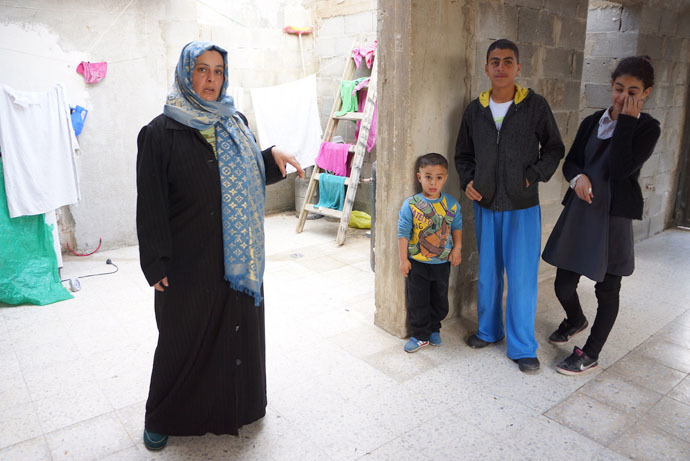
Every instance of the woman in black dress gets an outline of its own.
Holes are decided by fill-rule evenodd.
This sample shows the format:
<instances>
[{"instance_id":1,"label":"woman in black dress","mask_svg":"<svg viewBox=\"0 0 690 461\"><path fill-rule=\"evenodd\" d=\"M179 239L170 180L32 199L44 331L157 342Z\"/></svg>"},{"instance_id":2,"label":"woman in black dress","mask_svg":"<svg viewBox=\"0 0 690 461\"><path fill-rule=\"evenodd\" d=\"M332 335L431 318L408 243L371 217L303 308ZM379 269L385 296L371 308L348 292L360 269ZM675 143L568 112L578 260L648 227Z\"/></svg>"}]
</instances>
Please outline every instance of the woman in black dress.
<instances>
[{"instance_id":1,"label":"woman in black dress","mask_svg":"<svg viewBox=\"0 0 690 461\"><path fill-rule=\"evenodd\" d=\"M159 333L146 409L144 441L148 449L163 449L169 435L238 434L238 428L265 416L266 390L263 292L265 185L284 178L286 162L296 167L301 178L303 172L294 157L275 147L260 151L243 115L236 111L233 100L226 92L228 83L227 52L213 43L191 42L183 48L175 73L175 82L167 98L163 113L142 129L138 137L137 178L137 221L141 266L147 280L155 289L155 313Z\"/></svg>"},{"instance_id":2,"label":"woman in black dress","mask_svg":"<svg viewBox=\"0 0 690 461\"><path fill-rule=\"evenodd\" d=\"M557 372L569 375L576 375L596 367L599 355L617 317L622 276L631 275L634 269L634 242L631 219L642 219L643 199L638 180L642 166L649 158L660 135L659 122L649 115L641 112L644 101L650 94L654 81L654 71L649 57L640 56L621 59L613 73L611 81L612 105L606 110L598 111L583 120L563 166L563 172L570 185L563 201L564 208L547 243L542 256L545 261L557 267L555 292L567 315L558 328L549 338L552 343L563 344L588 327L588 322L582 310L576 290L579 279L583 275L596 282L595 291L598 302L597 313L588 339L583 348L575 347L572 354L557 364Z\"/></svg>"}]
</instances>

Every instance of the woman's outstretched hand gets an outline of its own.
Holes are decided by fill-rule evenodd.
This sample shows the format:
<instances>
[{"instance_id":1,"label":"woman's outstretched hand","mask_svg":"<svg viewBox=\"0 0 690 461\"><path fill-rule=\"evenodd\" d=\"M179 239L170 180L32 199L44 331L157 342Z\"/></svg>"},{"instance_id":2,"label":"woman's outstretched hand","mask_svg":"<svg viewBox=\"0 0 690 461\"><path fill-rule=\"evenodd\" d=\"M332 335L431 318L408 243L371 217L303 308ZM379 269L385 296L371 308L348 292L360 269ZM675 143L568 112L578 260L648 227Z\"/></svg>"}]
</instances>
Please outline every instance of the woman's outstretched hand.
<instances>
[{"instance_id":1,"label":"woman's outstretched hand","mask_svg":"<svg viewBox=\"0 0 690 461\"><path fill-rule=\"evenodd\" d=\"M288 153L282 149L274 146L271 151L273 157L284 178L286 175L286 164L289 164L296 168L298 176L301 178L305 178L305 174L301 166L294 155Z\"/></svg>"},{"instance_id":2,"label":"woman's outstretched hand","mask_svg":"<svg viewBox=\"0 0 690 461\"><path fill-rule=\"evenodd\" d=\"M589 204L591 204L594 196L592 192L592 187L591 182L585 174L581 174L577 180L574 189L578 197Z\"/></svg>"}]
</instances>

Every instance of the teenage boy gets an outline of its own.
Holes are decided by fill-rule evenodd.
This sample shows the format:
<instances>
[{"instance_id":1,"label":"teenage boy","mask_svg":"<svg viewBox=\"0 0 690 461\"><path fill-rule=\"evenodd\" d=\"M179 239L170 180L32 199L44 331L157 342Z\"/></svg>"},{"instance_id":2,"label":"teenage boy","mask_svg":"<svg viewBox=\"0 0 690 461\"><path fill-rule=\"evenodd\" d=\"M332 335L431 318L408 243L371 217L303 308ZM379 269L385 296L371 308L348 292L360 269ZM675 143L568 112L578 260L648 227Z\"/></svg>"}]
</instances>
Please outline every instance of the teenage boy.
<instances>
[{"instance_id":1,"label":"teenage boy","mask_svg":"<svg viewBox=\"0 0 690 461\"><path fill-rule=\"evenodd\" d=\"M464 113L456 146L455 164L466 196L473 201L476 234L479 256L478 299L478 330L466 340L471 348L481 348L506 338L507 356L515 361L522 372L539 370L534 325L536 311L539 261L541 248L541 212L539 204L538 183L548 181L557 168L565 149L549 105L541 95L515 84L514 80L520 73L519 51L515 43L501 38L488 47L485 71L491 82L491 88L469 104ZM508 287L504 327L502 306L504 270L507 278Z\"/></svg>"}]
</instances>

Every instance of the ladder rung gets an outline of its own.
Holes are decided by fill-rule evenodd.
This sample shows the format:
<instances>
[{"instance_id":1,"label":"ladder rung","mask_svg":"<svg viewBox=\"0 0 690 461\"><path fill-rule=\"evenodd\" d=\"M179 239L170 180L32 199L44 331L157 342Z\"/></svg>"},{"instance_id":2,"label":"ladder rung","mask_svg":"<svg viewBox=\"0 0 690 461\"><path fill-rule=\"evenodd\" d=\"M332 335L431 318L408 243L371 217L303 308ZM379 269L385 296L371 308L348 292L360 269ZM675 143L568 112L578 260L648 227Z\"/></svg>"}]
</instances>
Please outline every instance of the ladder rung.
<instances>
[{"instance_id":1,"label":"ladder rung","mask_svg":"<svg viewBox=\"0 0 690 461\"><path fill-rule=\"evenodd\" d=\"M332 217L340 219L342 216L342 211L323 207L318 208L311 204L305 204L304 209L308 211L326 216Z\"/></svg>"},{"instance_id":2,"label":"ladder rung","mask_svg":"<svg viewBox=\"0 0 690 461\"><path fill-rule=\"evenodd\" d=\"M340 116L333 116L334 119L340 120L359 121L363 119L363 113L361 112L350 112Z\"/></svg>"},{"instance_id":3,"label":"ladder rung","mask_svg":"<svg viewBox=\"0 0 690 461\"><path fill-rule=\"evenodd\" d=\"M347 185L349 185L350 181L350 178L346 176L344 184ZM320 180L320 175L324 173L316 173L316 177L315 178L316 180Z\"/></svg>"}]
</instances>

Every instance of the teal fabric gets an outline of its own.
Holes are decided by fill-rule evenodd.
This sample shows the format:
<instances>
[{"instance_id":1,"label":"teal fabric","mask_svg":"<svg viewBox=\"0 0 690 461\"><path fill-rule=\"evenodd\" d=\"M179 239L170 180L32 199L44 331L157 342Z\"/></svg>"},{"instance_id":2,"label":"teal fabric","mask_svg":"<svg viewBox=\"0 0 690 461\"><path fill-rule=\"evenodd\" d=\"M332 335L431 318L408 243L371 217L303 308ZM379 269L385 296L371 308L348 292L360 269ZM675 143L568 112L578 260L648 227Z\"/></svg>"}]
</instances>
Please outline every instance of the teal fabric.
<instances>
[{"instance_id":1,"label":"teal fabric","mask_svg":"<svg viewBox=\"0 0 690 461\"><path fill-rule=\"evenodd\" d=\"M261 152L252 135L236 111L233 98L227 94L228 78L227 51L209 42L195 41L188 44L183 48L175 71L175 80L164 107L164 114L183 124L201 131L214 126L216 130L216 151L220 176L221 191L225 277L233 289L246 293L254 297L255 305L260 305L262 299L261 290L265 265L264 232L265 188L265 169ZM218 101L205 101L192 88L192 74L198 57L208 50L215 50L223 56L225 78Z\"/></svg>"},{"instance_id":2,"label":"teal fabric","mask_svg":"<svg viewBox=\"0 0 690 461\"><path fill-rule=\"evenodd\" d=\"M324 207L339 210L343 209L345 197L345 183L346 177L322 173L319 177L319 195L320 199L316 207Z\"/></svg>"},{"instance_id":3,"label":"teal fabric","mask_svg":"<svg viewBox=\"0 0 690 461\"><path fill-rule=\"evenodd\" d=\"M47 225L43 214L10 218L5 189L3 166L0 158L0 302L12 305L27 304L44 305L73 298L60 282L56 256L53 244L52 227Z\"/></svg>"}]
</instances>

